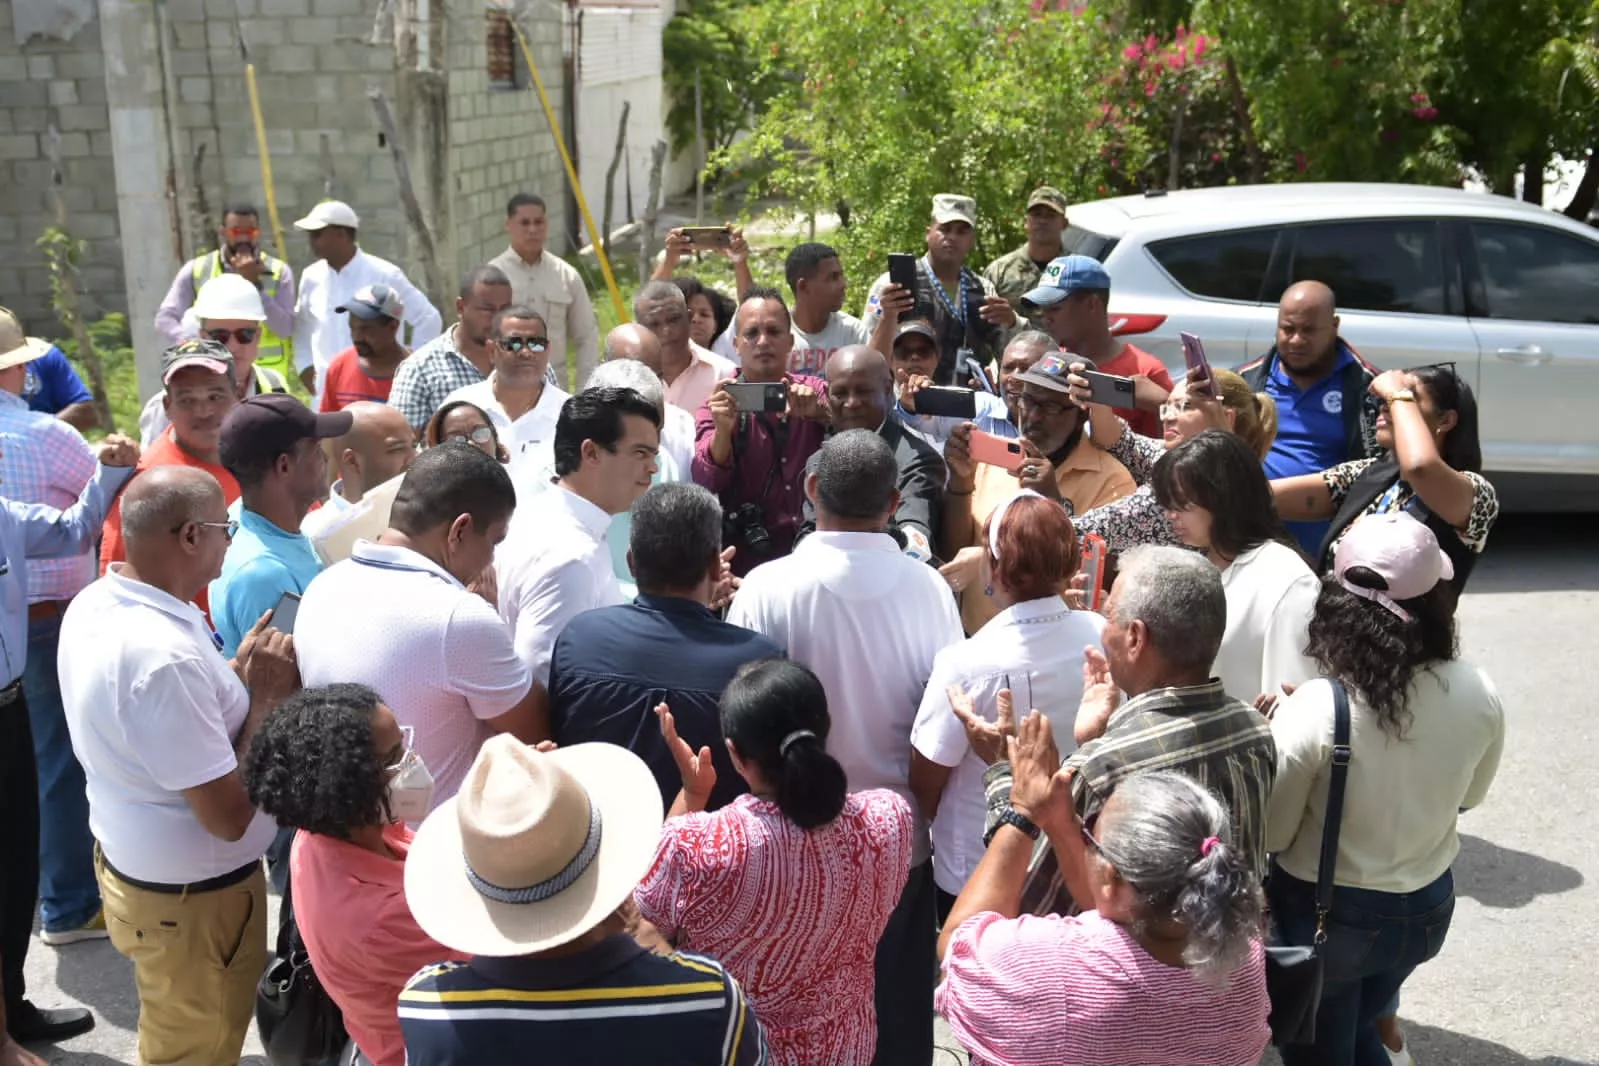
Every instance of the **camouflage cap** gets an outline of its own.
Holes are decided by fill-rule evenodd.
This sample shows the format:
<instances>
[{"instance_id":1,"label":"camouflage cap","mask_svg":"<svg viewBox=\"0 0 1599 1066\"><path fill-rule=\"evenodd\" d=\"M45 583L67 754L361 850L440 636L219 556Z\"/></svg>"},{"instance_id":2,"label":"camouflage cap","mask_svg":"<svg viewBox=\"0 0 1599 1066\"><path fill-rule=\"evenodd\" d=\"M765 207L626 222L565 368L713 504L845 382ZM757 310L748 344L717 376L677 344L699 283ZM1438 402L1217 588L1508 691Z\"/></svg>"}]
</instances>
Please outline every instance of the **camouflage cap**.
<instances>
[{"instance_id":1,"label":"camouflage cap","mask_svg":"<svg viewBox=\"0 0 1599 1066\"><path fill-rule=\"evenodd\" d=\"M976 227L976 203L971 197L955 194L940 194L933 197L932 205L932 218L935 225L940 225L953 221L962 221Z\"/></svg>"},{"instance_id":2,"label":"camouflage cap","mask_svg":"<svg viewBox=\"0 0 1599 1066\"><path fill-rule=\"evenodd\" d=\"M1030 195L1025 206L1029 209L1035 206L1042 205L1052 208L1058 212L1064 217L1067 213L1068 203L1067 199L1063 193L1053 187L1045 185L1035 188Z\"/></svg>"}]
</instances>

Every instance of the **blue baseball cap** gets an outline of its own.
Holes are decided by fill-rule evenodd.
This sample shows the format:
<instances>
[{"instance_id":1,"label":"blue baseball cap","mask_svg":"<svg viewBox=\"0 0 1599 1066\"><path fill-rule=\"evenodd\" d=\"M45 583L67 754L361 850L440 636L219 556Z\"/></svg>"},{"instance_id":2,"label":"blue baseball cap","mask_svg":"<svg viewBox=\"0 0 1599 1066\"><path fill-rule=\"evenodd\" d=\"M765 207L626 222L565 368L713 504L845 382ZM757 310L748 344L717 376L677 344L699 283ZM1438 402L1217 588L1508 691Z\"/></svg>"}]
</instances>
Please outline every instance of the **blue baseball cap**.
<instances>
[{"instance_id":1,"label":"blue baseball cap","mask_svg":"<svg viewBox=\"0 0 1599 1066\"><path fill-rule=\"evenodd\" d=\"M1110 290L1110 277L1098 260L1086 255L1070 255L1053 259L1043 272L1038 285L1022 296L1020 302L1023 310L1029 311L1058 303L1072 293L1084 289Z\"/></svg>"}]
</instances>

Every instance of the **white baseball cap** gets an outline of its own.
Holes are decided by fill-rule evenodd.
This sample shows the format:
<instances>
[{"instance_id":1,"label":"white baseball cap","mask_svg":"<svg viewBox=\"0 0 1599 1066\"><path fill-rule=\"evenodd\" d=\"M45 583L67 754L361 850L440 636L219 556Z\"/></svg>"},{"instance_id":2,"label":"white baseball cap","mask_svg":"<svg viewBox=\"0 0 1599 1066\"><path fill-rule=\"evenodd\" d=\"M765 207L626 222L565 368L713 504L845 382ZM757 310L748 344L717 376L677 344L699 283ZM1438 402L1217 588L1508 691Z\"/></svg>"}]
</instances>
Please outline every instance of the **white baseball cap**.
<instances>
[{"instance_id":1,"label":"white baseball cap","mask_svg":"<svg viewBox=\"0 0 1599 1066\"><path fill-rule=\"evenodd\" d=\"M359 217L347 203L335 200L325 200L314 207L308 215L294 222L294 227L307 231L317 231L330 226L340 226L355 229L359 229Z\"/></svg>"}]
</instances>

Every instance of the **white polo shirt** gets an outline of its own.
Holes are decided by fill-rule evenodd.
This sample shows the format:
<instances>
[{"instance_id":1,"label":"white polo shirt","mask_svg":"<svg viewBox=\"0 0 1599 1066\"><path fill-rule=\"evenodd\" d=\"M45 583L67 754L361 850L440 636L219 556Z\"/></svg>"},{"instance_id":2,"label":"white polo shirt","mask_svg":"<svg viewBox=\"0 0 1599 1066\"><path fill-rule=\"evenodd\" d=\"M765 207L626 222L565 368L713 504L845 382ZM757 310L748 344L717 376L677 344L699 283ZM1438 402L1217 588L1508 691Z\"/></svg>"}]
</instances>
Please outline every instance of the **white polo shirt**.
<instances>
[{"instance_id":1,"label":"white polo shirt","mask_svg":"<svg viewBox=\"0 0 1599 1066\"><path fill-rule=\"evenodd\" d=\"M756 566L743 580L726 620L766 635L785 648L789 657L815 672L826 689L832 726L826 749L843 765L851 791L888 787L914 802L908 787L912 727L938 652L963 640L962 622L949 586L934 568L903 554L891 536L879 533L817 531L803 540L791 555ZM922 862L929 854L924 822L917 834L913 862Z\"/></svg>"},{"instance_id":2,"label":"white polo shirt","mask_svg":"<svg viewBox=\"0 0 1599 1066\"><path fill-rule=\"evenodd\" d=\"M975 712L990 722L997 718L997 692L1008 685L1012 690L1017 719L1036 708L1049 719L1058 750L1063 758L1075 750L1074 723L1082 699L1084 647L1100 645L1105 619L1096 612L1070 610L1059 596L1017 603L991 618L973 637L939 652L910 736L913 747L932 763L952 768L932 826L935 883L946 892L958 894L982 857L986 803L983 777L988 765L971 750L964 728L949 705L948 686L959 684L971 698Z\"/></svg>"},{"instance_id":3,"label":"white polo shirt","mask_svg":"<svg viewBox=\"0 0 1599 1066\"><path fill-rule=\"evenodd\" d=\"M348 558L324 571L308 586L297 617L294 637L303 683L308 687L351 681L372 687L395 714L400 724L414 728L414 745L436 781L432 801L435 806L457 793L483 741L494 734L487 721L507 713L525 697L530 685L529 673L512 648L510 632L492 607L437 564L410 549L360 539Z\"/></svg>"},{"instance_id":4,"label":"white polo shirt","mask_svg":"<svg viewBox=\"0 0 1599 1066\"><path fill-rule=\"evenodd\" d=\"M482 381L456 389L447 396L441 407L457 401L472 402L488 415L510 457L509 467L513 476L543 448L552 445L558 417L564 404L571 395L551 384L545 383L539 402L513 421L504 407L496 398L492 387L496 376L492 373Z\"/></svg>"},{"instance_id":5,"label":"white polo shirt","mask_svg":"<svg viewBox=\"0 0 1599 1066\"><path fill-rule=\"evenodd\" d=\"M1271 540L1239 555L1221 573L1227 612L1225 632L1211 673L1220 678L1227 694L1248 704L1264 692L1280 696L1282 683L1297 685L1320 676L1320 669L1304 652L1308 639L1308 627L1322 583L1295 549Z\"/></svg>"},{"instance_id":6,"label":"white polo shirt","mask_svg":"<svg viewBox=\"0 0 1599 1066\"><path fill-rule=\"evenodd\" d=\"M116 563L74 599L62 622L58 660L62 699L73 748L87 778L90 828L111 865L130 878L161 884L187 884L226 874L262 857L277 831L273 820L259 811L240 840L229 842L206 832L182 792L225 776L238 767L233 743L250 709L248 692L220 652L218 640L199 609L153 586L123 577L125 564Z\"/></svg>"},{"instance_id":7,"label":"white polo shirt","mask_svg":"<svg viewBox=\"0 0 1599 1066\"><path fill-rule=\"evenodd\" d=\"M517 508L508 535L496 553L500 613L513 632L516 652L538 683L548 686L552 645L570 620L583 611L625 602L613 571L608 536L613 516L557 482Z\"/></svg>"}]
</instances>

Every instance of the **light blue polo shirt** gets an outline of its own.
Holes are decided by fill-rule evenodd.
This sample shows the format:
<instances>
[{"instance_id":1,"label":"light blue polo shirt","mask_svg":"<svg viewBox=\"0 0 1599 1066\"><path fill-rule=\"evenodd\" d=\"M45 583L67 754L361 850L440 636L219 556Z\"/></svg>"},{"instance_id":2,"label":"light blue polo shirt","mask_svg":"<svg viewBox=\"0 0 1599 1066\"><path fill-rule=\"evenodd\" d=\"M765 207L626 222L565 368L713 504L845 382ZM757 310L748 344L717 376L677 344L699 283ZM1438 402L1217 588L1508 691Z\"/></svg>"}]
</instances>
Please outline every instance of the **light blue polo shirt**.
<instances>
[{"instance_id":1,"label":"light blue polo shirt","mask_svg":"<svg viewBox=\"0 0 1599 1066\"><path fill-rule=\"evenodd\" d=\"M220 576L208 586L211 618L223 642L223 654L231 659L243 637L263 614L275 607L285 592L302 593L323 567L307 536L286 532L258 513L245 509L241 499L229 507L229 517L239 519L240 527L226 553Z\"/></svg>"},{"instance_id":2,"label":"light blue polo shirt","mask_svg":"<svg viewBox=\"0 0 1599 1066\"><path fill-rule=\"evenodd\" d=\"M1328 374L1307 389L1300 389L1286 373L1275 354L1265 382L1265 390L1277 405L1278 430L1274 443L1263 464L1268 478L1285 478L1320 472L1347 460L1348 435L1343 418L1341 374L1354 358L1348 347L1339 342L1339 357ZM1330 522L1289 522L1284 525L1313 558L1319 550Z\"/></svg>"}]
</instances>

